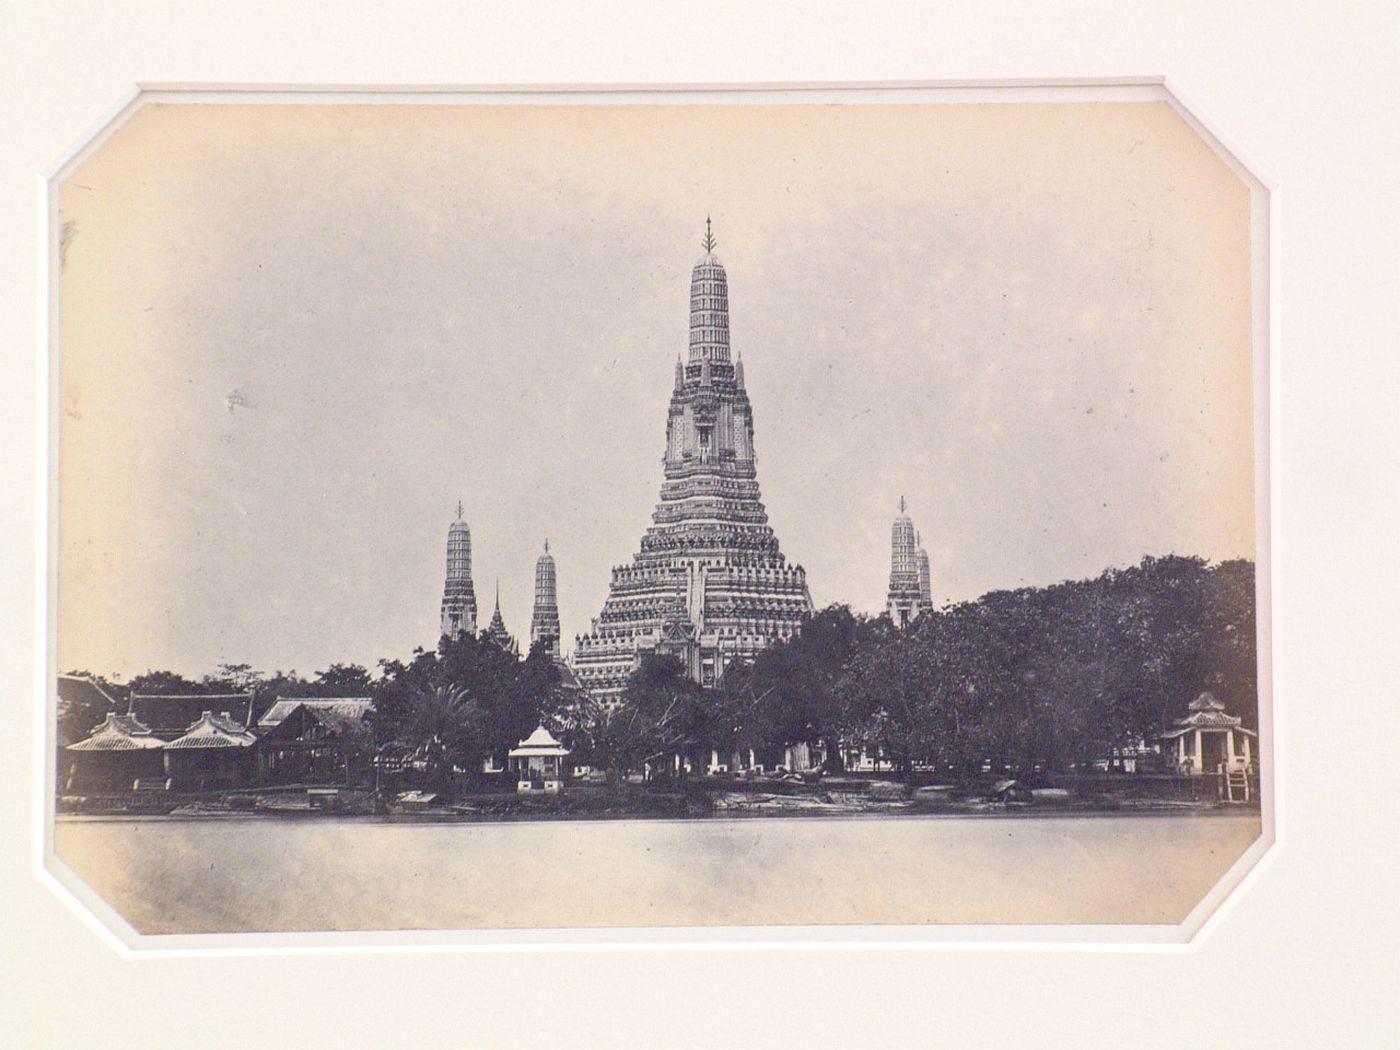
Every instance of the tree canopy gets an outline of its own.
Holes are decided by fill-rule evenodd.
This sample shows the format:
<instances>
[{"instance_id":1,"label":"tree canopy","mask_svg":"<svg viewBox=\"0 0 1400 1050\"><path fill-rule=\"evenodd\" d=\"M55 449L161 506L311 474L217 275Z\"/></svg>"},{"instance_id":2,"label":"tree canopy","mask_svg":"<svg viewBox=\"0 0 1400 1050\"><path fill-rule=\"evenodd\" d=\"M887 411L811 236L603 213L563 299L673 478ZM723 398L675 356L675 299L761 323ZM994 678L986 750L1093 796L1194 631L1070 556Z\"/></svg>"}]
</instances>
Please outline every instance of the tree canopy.
<instances>
[{"instance_id":1,"label":"tree canopy","mask_svg":"<svg viewBox=\"0 0 1400 1050\"><path fill-rule=\"evenodd\" d=\"M678 660L643 654L619 702L606 704L565 683L547 648L539 645L523 659L483 636L443 637L436 651L416 650L408 660L382 659L375 674L358 665L336 663L306 679L293 671L263 675L246 664L224 664L198 681L167 671L148 671L129 682L131 692L168 694L252 691L266 703L278 697L371 696L376 746L396 748L444 770L468 770L508 749L542 723L558 732L580 760L617 774L683 754L704 763L711 751L774 749L800 743L824 744L829 766L848 747L882 753L903 771L922 763L953 771L1065 769L1101 758L1115 748L1154 742L1199 692L1208 688L1251 728L1257 725L1254 566L1246 560L1211 565L1200 558L1170 556L1047 587L1000 591L923 614L906 630L835 604L808 617L797 634L762 651L751 664L729 667L716 688L704 689L688 678ZM68 712L63 724L83 722L87 712Z\"/></svg>"}]
</instances>

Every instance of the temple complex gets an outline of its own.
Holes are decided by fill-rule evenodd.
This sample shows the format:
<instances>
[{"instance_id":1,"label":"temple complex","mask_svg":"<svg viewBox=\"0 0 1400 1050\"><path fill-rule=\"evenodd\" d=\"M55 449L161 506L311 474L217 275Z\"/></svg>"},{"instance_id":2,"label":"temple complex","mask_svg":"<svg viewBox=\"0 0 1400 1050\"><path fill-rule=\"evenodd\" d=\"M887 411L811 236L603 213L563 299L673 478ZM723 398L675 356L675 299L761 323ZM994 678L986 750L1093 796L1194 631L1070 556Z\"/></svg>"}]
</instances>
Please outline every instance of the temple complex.
<instances>
[{"instance_id":1,"label":"temple complex","mask_svg":"<svg viewBox=\"0 0 1400 1050\"><path fill-rule=\"evenodd\" d=\"M617 699L643 652L654 651L678 657L693 679L707 686L717 683L731 662L749 660L770 643L793 636L812 608L803 567L786 563L759 496L753 443L754 423L741 360L731 361L727 279L708 221L703 253L691 275L688 356L677 360L667 423L663 481L658 505L631 563L613 568L609 597L589 633L578 637L572 663L582 685L604 700Z\"/></svg>"},{"instance_id":2,"label":"temple complex","mask_svg":"<svg viewBox=\"0 0 1400 1050\"><path fill-rule=\"evenodd\" d=\"M447 544L446 578L441 606L441 635L456 639L466 633L476 633L477 608L471 573L471 539L469 527L463 519L463 507L460 500L457 507L457 519L450 525Z\"/></svg>"},{"instance_id":3,"label":"temple complex","mask_svg":"<svg viewBox=\"0 0 1400 1050\"><path fill-rule=\"evenodd\" d=\"M891 571L887 601L887 611L893 623L900 628L908 627L920 614L932 610L931 577L928 556L920 546L912 521L907 514L907 503L902 495L899 504L899 514L894 521L892 531Z\"/></svg>"},{"instance_id":4,"label":"temple complex","mask_svg":"<svg viewBox=\"0 0 1400 1050\"><path fill-rule=\"evenodd\" d=\"M556 662L560 660L560 625L557 601L557 572L555 562L549 551L549 546L547 538L544 544L544 551L537 561L535 575L534 602L531 625L531 648L540 643L546 644L551 656Z\"/></svg>"}]
</instances>

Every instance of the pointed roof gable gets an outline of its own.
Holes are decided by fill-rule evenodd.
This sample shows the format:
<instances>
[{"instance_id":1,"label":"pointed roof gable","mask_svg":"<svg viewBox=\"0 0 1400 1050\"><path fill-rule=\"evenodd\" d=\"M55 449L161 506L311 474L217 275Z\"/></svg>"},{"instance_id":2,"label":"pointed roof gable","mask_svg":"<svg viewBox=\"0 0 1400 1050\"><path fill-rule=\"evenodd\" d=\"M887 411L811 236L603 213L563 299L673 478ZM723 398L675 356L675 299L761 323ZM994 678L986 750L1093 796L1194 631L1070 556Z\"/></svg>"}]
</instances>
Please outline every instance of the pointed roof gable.
<instances>
[{"instance_id":1,"label":"pointed roof gable","mask_svg":"<svg viewBox=\"0 0 1400 1050\"><path fill-rule=\"evenodd\" d=\"M520 741L518 747L509 751L509 757L546 756L563 757L572 753L560 743L544 726L540 725L529 737Z\"/></svg>"},{"instance_id":2,"label":"pointed roof gable","mask_svg":"<svg viewBox=\"0 0 1400 1050\"><path fill-rule=\"evenodd\" d=\"M1228 714L1223 703L1208 691L1202 691L1189 706L1189 714L1184 718L1175 720L1174 724L1176 728L1162 734L1162 738L1174 738L1194 729L1236 729L1251 736L1255 735L1252 730L1242 728L1242 719Z\"/></svg>"},{"instance_id":3,"label":"pointed roof gable","mask_svg":"<svg viewBox=\"0 0 1400 1050\"><path fill-rule=\"evenodd\" d=\"M57 678L57 692L60 700L69 703L89 702L116 710L119 706L118 700L111 695L103 686L91 677L81 675L59 674Z\"/></svg>"},{"instance_id":4,"label":"pointed roof gable","mask_svg":"<svg viewBox=\"0 0 1400 1050\"><path fill-rule=\"evenodd\" d=\"M493 614L488 629L488 633L497 633L506 634L507 630L504 623L500 608L499 599L499 581L497 581L495 591L495 601Z\"/></svg>"},{"instance_id":5,"label":"pointed roof gable","mask_svg":"<svg viewBox=\"0 0 1400 1050\"><path fill-rule=\"evenodd\" d=\"M499 597L499 581L497 581L496 588L495 608L489 624L485 632L485 637L507 652L518 653L518 646L506 627L500 610Z\"/></svg>"},{"instance_id":6,"label":"pointed roof gable","mask_svg":"<svg viewBox=\"0 0 1400 1050\"><path fill-rule=\"evenodd\" d=\"M362 721L374 705L369 697L314 698L279 698L257 722L257 729L264 730L278 726L299 707L303 707L314 716L328 718L343 722L347 720Z\"/></svg>"},{"instance_id":7,"label":"pointed roof gable","mask_svg":"<svg viewBox=\"0 0 1400 1050\"><path fill-rule=\"evenodd\" d=\"M168 749L204 749L245 748L256 744L256 737L241 724L230 718L205 710L188 729L185 734L165 745Z\"/></svg>"},{"instance_id":8,"label":"pointed roof gable","mask_svg":"<svg viewBox=\"0 0 1400 1050\"><path fill-rule=\"evenodd\" d=\"M161 748L164 742L152 735L150 729L131 716L109 712L102 723L84 740L67 746L67 750L84 752L105 751L134 751Z\"/></svg>"},{"instance_id":9,"label":"pointed roof gable","mask_svg":"<svg viewBox=\"0 0 1400 1050\"><path fill-rule=\"evenodd\" d=\"M1208 691L1202 691L1189 706L1189 711L1224 711L1226 706Z\"/></svg>"}]
</instances>

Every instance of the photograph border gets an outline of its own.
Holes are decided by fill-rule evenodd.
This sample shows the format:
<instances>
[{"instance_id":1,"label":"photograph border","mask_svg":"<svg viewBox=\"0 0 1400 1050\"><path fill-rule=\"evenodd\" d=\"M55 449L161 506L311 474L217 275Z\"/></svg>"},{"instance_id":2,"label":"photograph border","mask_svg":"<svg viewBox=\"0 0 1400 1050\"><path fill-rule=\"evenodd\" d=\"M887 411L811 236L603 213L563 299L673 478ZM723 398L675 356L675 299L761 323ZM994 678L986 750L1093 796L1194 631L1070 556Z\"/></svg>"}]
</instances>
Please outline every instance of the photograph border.
<instances>
[{"instance_id":1,"label":"photograph border","mask_svg":"<svg viewBox=\"0 0 1400 1050\"><path fill-rule=\"evenodd\" d=\"M42 732L35 745L37 872L46 884L119 950L130 953L188 956L215 954L275 954L304 952L468 949L492 951L648 948L793 949L914 947L966 949L1185 950L1209 933L1275 854L1282 840L1279 709L1272 671L1276 639L1278 474L1276 468L1277 389L1271 382L1278 354L1277 282L1280 206L1278 188L1165 77L760 84L489 85L464 87L153 84L134 89L45 176L42 274L47 287L40 372L49 378L40 398L49 458L44 470L48 516L39 535L47 538L43 668L35 698ZM1167 102L1250 190L1256 601L1258 631L1261 834L1179 925L1036 925L721 926L383 931L233 934L139 934L53 853L55 708L50 687L56 675L59 339L57 186L142 107L154 103L344 105L703 105L953 103L1127 102Z\"/></svg>"}]
</instances>

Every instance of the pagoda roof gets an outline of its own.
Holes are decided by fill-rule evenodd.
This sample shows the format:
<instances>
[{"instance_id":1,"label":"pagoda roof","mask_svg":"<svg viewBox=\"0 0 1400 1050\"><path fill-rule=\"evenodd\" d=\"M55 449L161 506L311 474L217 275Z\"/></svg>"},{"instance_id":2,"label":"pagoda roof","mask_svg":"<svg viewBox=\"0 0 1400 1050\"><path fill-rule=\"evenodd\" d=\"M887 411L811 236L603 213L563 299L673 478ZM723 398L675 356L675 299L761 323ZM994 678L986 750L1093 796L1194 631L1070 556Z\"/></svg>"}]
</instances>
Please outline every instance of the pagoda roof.
<instances>
[{"instance_id":1,"label":"pagoda roof","mask_svg":"<svg viewBox=\"0 0 1400 1050\"><path fill-rule=\"evenodd\" d=\"M1214 727L1219 728L1240 726L1242 722L1241 718L1229 715L1221 711L1201 711L1192 714L1183 719L1177 720L1176 725L1184 727Z\"/></svg>"},{"instance_id":2,"label":"pagoda roof","mask_svg":"<svg viewBox=\"0 0 1400 1050\"><path fill-rule=\"evenodd\" d=\"M1189 706L1189 715L1174 722L1175 728L1160 735L1164 739L1172 739L1197 729L1210 730L1226 730L1235 729L1252 736L1256 735L1251 731L1242 727L1242 719L1228 714L1223 703L1208 691L1202 691Z\"/></svg>"},{"instance_id":3,"label":"pagoda roof","mask_svg":"<svg viewBox=\"0 0 1400 1050\"><path fill-rule=\"evenodd\" d=\"M1190 711L1224 711L1226 706L1208 691L1202 691L1189 706Z\"/></svg>"},{"instance_id":4,"label":"pagoda roof","mask_svg":"<svg viewBox=\"0 0 1400 1050\"><path fill-rule=\"evenodd\" d=\"M67 746L66 750L88 752L134 751L161 748L164 742L150 734L151 730L132 716L108 712L103 723L96 727L89 737L81 741Z\"/></svg>"},{"instance_id":5,"label":"pagoda roof","mask_svg":"<svg viewBox=\"0 0 1400 1050\"><path fill-rule=\"evenodd\" d=\"M527 757L531 756L564 757L571 753L569 749L565 748L542 724L525 739L519 742L519 746L508 753L508 757Z\"/></svg>"},{"instance_id":6,"label":"pagoda roof","mask_svg":"<svg viewBox=\"0 0 1400 1050\"><path fill-rule=\"evenodd\" d=\"M254 745L258 739L245 726L224 715L218 715L206 710L187 730L185 734L163 746L172 749L207 749L244 748Z\"/></svg>"}]
</instances>

